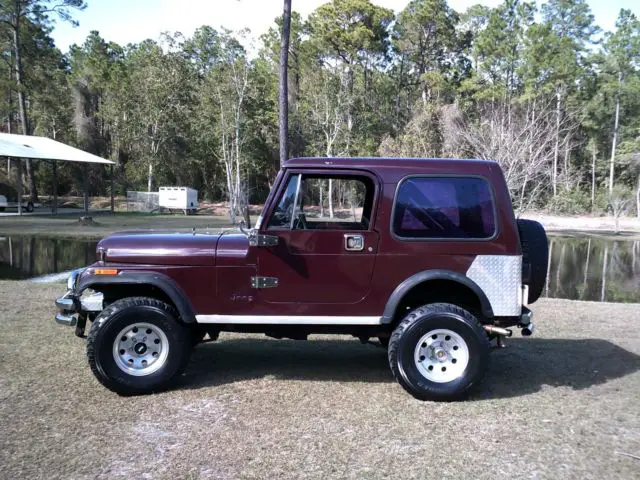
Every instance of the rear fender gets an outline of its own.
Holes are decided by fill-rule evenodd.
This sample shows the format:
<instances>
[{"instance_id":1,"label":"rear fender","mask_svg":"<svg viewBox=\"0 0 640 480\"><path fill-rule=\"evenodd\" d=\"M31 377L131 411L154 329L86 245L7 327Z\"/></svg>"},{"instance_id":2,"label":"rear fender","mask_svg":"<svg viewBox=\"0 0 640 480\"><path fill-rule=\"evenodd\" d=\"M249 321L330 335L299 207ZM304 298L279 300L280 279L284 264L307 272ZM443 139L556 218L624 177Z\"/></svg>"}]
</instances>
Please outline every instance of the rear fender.
<instances>
[{"instance_id":1,"label":"rear fender","mask_svg":"<svg viewBox=\"0 0 640 480\"><path fill-rule=\"evenodd\" d=\"M490 301L484 292L474 281L463 275L453 271L436 269L417 273L403 281L400 285L398 285L389 298L386 304L382 319L382 324L388 324L392 323L396 315L396 311L402 300L412 288L422 283L437 280L444 280L456 282L463 286L468 288L477 296L480 303L482 315L486 318L493 318L494 316Z\"/></svg>"}]
</instances>

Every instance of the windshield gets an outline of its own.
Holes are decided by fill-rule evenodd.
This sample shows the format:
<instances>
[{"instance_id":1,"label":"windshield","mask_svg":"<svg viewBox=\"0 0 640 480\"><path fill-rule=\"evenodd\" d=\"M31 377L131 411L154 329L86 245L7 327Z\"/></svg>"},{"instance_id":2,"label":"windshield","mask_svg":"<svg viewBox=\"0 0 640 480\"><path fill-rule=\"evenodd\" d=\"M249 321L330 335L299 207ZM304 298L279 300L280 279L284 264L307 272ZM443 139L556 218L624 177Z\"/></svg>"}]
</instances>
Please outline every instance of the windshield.
<instances>
[{"instance_id":1,"label":"windshield","mask_svg":"<svg viewBox=\"0 0 640 480\"><path fill-rule=\"evenodd\" d=\"M266 206L270 204L272 198L283 176L284 170L281 169L278 173L260 213L256 221L254 228L258 231L261 227L264 216L264 210Z\"/></svg>"},{"instance_id":2,"label":"windshield","mask_svg":"<svg viewBox=\"0 0 640 480\"><path fill-rule=\"evenodd\" d=\"M282 228L289 229L291 226L294 213L294 205L296 198L298 183L300 175L295 175L290 178L286 188L282 195L278 204L273 210L270 217L268 225L269 228L282 229Z\"/></svg>"}]
</instances>

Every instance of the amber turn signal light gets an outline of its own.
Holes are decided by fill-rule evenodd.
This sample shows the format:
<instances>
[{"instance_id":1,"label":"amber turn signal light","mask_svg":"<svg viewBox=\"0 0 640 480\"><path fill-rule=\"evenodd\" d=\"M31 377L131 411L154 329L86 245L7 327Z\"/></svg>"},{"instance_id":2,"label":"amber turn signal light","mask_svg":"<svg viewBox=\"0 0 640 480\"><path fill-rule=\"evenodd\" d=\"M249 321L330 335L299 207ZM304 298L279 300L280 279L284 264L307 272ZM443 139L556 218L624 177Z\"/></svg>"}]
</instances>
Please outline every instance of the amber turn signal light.
<instances>
[{"instance_id":1,"label":"amber turn signal light","mask_svg":"<svg viewBox=\"0 0 640 480\"><path fill-rule=\"evenodd\" d=\"M116 275L118 274L118 270L116 269L95 269L95 272L93 272L97 275Z\"/></svg>"}]
</instances>

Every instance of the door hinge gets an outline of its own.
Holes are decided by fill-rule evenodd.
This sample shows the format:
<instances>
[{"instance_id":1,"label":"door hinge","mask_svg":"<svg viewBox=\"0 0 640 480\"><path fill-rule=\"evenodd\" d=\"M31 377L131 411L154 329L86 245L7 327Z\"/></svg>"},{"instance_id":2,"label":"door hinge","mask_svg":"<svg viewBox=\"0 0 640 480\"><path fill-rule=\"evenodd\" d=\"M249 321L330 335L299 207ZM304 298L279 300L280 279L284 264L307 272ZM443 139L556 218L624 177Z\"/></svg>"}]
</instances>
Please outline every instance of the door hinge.
<instances>
[{"instance_id":1,"label":"door hinge","mask_svg":"<svg viewBox=\"0 0 640 480\"><path fill-rule=\"evenodd\" d=\"M255 276L251 278L251 286L258 289L261 288L268 288L277 287L279 282L277 277L269 277Z\"/></svg>"}]
</instances>

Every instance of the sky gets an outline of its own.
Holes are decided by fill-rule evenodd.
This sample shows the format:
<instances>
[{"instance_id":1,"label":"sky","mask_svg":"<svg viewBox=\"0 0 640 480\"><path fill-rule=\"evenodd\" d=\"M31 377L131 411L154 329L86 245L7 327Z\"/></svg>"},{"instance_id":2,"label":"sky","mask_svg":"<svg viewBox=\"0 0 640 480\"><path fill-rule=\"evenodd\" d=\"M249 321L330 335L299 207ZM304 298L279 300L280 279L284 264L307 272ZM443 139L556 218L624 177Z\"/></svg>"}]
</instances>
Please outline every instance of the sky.
<instances>
[{"instance_id":1,"label":"sky","mask_svg":"<svg viewBox=\"0 0 640 480\"><path fill-rule=\"evenodd\" d=\"M72 44L82 44L90 31L97 30L106 41L113 41L122 45L139 42L148 38L157 39L162 32L181 32L188 36L198 27L205 24L216 28L223 26L231 30L250 29L253 37L257 38L271 26L275 18L282 13L283 0L87 0L88 6L85 11L72 13L74 17L80 24L77 28L59 21L52 34L57 46L65 53ZM640 0L588 0L598 25L605 30L612 30L615 25L615 20L621 8L630 9L640 16ZM326 0L292 0L293 9L305 17ZM480 3L493 7L499 4L501 0L449 0L449 5L460 13L473 4ZM373 0L373 3L397 11L403 10L409 0Z\"/></svg>"}]
</instances>

